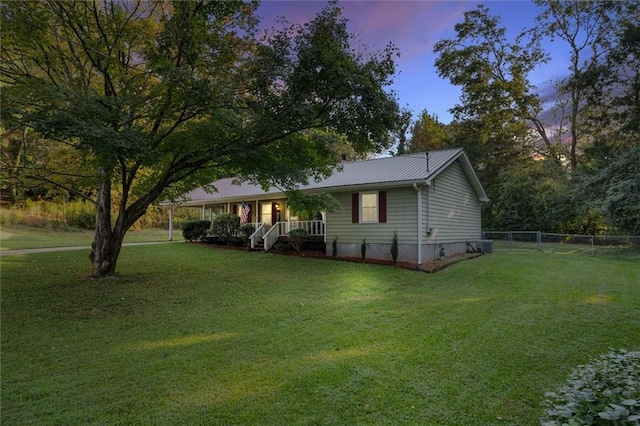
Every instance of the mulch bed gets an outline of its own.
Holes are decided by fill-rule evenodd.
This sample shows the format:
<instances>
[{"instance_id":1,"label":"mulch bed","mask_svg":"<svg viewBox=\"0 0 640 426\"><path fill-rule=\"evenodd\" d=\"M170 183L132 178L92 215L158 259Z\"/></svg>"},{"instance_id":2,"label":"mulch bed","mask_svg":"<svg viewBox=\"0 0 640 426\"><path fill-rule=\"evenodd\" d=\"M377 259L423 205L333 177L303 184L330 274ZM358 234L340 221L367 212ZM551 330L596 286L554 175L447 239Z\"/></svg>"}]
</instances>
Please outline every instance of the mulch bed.
<instances>
[{"instance_id":1,"label":"mulch bed","mask_svg":"<svg viewBox=\"0 0 640 426\"><path fill-rule=\"evenodd\" d=\"M377 265L391 266L411 270L432 273L442 270L449 266L461 261L478 257L484 253L467 253L452 255L441 259L423 263L419 265L409 262L398 262L394 265L391 260L376 259L355 257L335 257L326 255L323 251L305 250L298 252L291 250L277 250L271 249L269 253L292 256L313 258L356 263L361 263ZM231 249L247 251L250 249L243 247L213 244L203 244L214 248Z\"/></svg>"}]
</instances>

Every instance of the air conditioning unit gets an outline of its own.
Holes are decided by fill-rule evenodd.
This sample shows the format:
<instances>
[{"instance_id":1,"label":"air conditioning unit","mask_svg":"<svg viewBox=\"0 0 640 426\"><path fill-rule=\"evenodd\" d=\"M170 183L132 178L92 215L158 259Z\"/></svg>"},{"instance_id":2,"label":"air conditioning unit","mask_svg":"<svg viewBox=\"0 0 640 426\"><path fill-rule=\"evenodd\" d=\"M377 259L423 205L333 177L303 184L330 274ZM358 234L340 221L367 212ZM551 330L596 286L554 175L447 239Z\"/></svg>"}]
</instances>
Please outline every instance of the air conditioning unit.
<instances>
[{"instance_id":1,"label":"air conditioning unit","mask_svg":"<svg viewBox=\"0 0 640 426\"><path fill-rule=\"evenodd\" d=\"M485 253L491 253L493 250L493 240L477 240L476 245L477 251Z\"/></svg>"}]
</instances>

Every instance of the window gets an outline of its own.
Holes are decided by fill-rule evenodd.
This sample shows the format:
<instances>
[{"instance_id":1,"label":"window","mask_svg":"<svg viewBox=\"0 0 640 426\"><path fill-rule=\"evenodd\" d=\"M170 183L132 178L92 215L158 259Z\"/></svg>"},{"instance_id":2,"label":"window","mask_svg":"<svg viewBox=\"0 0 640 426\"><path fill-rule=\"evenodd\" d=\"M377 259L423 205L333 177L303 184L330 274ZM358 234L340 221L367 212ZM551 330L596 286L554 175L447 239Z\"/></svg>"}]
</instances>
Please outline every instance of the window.
<instances>
[{"instance_id":1,"label":"window","mask_svg":"<svg viewBox=\"0 0 640 426\"><path fill-rule=\"evenodd\" d=\"M382 223L386 222L386 191L379 191L369 192L352 193L352 223Z\"/></svg>"},{"instance_id":2,"label":"window","mask_svg":"<svg viewBox=\"0 0 640 426\"><path fill-rule=\"evenodd\" d=\"M261 209L261 222L264 224L271 225L272 223L272 204L273 203L270 202L266 203L261 203L260 207Z\"/></svg>"},{"instance_id":3,"label":"window","mask_svg":"<svg viewBox=\"0 0 640 426\"><path fill-rule=\"evenodd\" d=\"M378 222L378 192L374 193L360 193L361 205L361 222Z\"/></svg>"}]
</instances>

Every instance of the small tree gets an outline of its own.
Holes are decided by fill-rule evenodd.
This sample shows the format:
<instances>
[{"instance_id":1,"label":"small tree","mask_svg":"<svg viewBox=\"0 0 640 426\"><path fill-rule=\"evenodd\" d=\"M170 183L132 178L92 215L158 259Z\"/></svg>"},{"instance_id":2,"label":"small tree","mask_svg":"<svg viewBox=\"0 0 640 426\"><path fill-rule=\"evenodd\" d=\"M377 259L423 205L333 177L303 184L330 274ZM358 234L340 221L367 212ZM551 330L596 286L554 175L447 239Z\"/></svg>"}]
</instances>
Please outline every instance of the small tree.
<instances>
[{"instance_id":1,"label":"small tree","mask_svg":"<svg viewBox=\"0 0 640 426\"><path fill-rule=\"evenodd\" d=\"M397 262L399 252L398 243L397 231L394 231L394 235L393 236L390 250L394 266Z\"/></svg>"},{"instance_id":2,"label":"small tree","mask_svg":"<svg viewBox=\"0 0 640 426\"><path fill-rule=\"evenodd\" d=\"M242 240L248 248L250 245L250 241L249 239L251 236L255 231L255 226L251 224L247 223L245 223L239 227L239 235Z\"/></svg>"},{"instance_id":3,"label":"small tree","mask_svg":"<svg viewBox=\"0 0 640 426\"><path fill-rule=\"evenodd\" d=\"M240 219L237 215L230 213L229 213L216 216L213 221L212 226L214 234L218 237L219 241L225 242L229 245L238 234L240 226Z\"/></svg>"},{"instance_id":4,"label":"small tree","mask_svg":"<svg viewBox=\"0 0 640 426\"><path fill-rule=\"evenodd\" d=\"M297 252L301 251L303 245L308 239L309 235L306 230L302 228L297 228L299 229L294 229L290 231L288 235L289 237L289 241L294 250Z\"/></svg>"}]
</instances>

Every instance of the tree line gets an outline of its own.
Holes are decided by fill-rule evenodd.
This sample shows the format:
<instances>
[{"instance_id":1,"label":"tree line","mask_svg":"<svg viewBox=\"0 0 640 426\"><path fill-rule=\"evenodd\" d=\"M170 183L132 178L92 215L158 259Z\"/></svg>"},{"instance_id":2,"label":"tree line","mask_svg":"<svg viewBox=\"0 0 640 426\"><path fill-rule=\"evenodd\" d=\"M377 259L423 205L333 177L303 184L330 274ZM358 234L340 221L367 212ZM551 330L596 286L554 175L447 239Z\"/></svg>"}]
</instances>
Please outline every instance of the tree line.
<instances>
[{"instance_id":1,"label":"tree line","mask_svg":"<svg viewBox=\"0 0 640 426\"><path fill-rule=\"evenodd\" d=\"M483 225L485 229L543 230L551 232L596 234L606 232L640 235L640 5L636 2L535 0L541 12L529 28L523 29L513 41L508 40L506 27L482 5L464 14L464 21L455 26L456 38L438 41L434 49L438 56L435 63L438 74L460 88L462 93L459 103L452 108L453 121L446 125L425 109L412 123L410 113L405 108L397 132L396 153L413 152L452 147L465 148L491 200L484 208ZM531 71L548 63L550 55L543 47L561 45L570 61L566 74L550 82L551 94L544 94L530 83Z\"/></svg>"}]
</instances>

